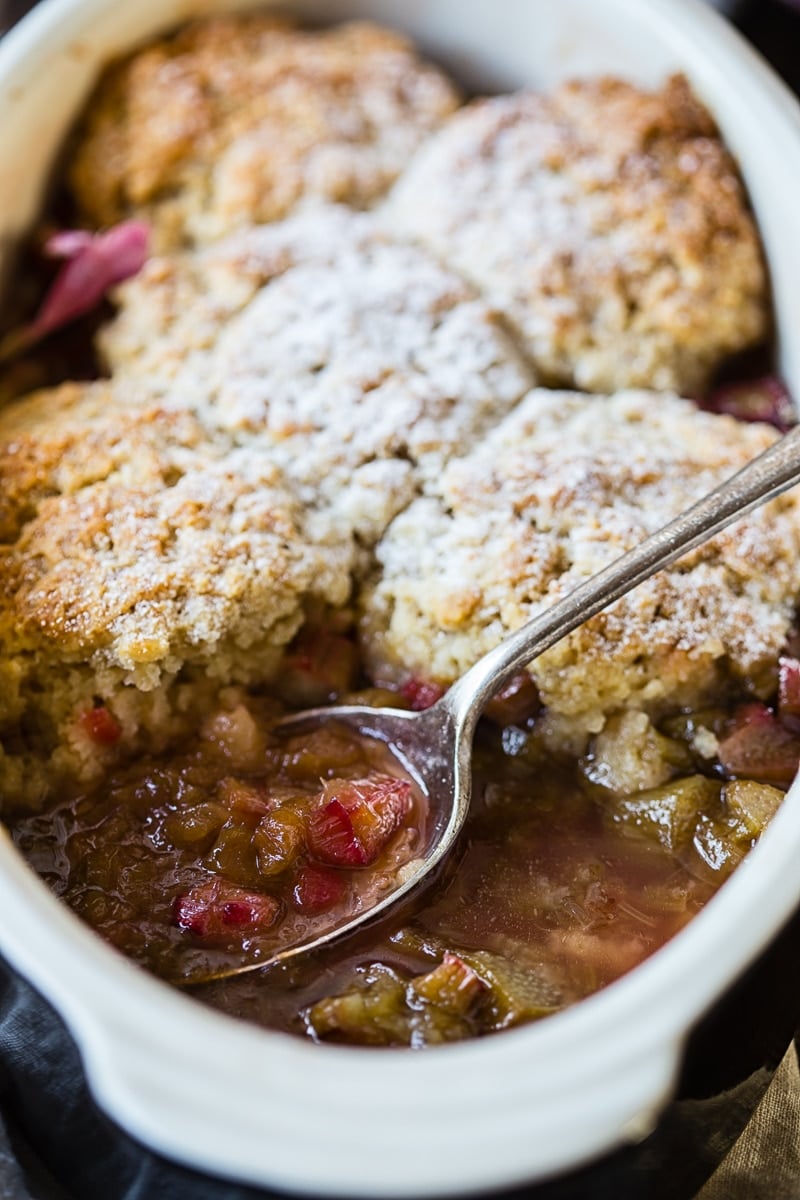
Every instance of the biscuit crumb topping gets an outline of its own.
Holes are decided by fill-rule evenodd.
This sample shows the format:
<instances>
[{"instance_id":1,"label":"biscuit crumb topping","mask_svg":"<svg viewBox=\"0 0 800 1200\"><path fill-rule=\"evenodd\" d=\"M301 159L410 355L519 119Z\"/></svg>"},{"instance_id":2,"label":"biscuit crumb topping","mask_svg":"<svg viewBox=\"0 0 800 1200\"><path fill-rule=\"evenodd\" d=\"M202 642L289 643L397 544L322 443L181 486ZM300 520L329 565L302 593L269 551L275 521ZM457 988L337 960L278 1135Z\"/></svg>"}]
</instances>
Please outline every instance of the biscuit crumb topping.
<instances>
[{"instance_id":1,"label":"biscuit crumb topping","mask_svg":"<svg viewBox=\"0 0 800 1200\"><path fill-rule=\"evenodd\" d=\"M121 314L105 333L104 348L115 369L127 377L159 379L166 404L191 405L207 426L240 445L259 445L295 484L305 505L332 509L339 525L352 527L366 544L376 541L393 515L425 484L438 476L445 462L484 435L528 390L534 377L499 320L469 285L421 248L387 234L371 216L336 208L239 233L203 254L170 260L163 271L157 263L123 290Z\"/></svg>"},{"instance_id":2,"label":"biscuit crumb topping","mask_svg":"<svg viewBox=\"0 0 800 1200\"><path fill-rule=\"evenodd\" d=\"M613 78L567 83L546 96L523 92L460 106L456 87L396 33L363 23L306 31L280 16L248 15L199 21L107 68L77 133L68 174L81 215L91 227L130 219L150 222L156 254L115 292L116 315L100 329L97 345L110 378L33 393L0 413L0 725L0 783L36 804L58 774L90 777L115 757L168 746L200 721L221 687L301 686L295 634L348 639L357 605L369 681L400 686L407 701L421 708L503 636L766 447L773 433L697 410L669 389L701 390L722 360L764 337L770 314L761 252L741 182L712 120L681 77L650 93ZM800 521L792 495L753 515L580 630L533 665L530 680L499 709L533 712L559 746L598 729L614 709L697 703L732 675L766 695L800 584ZM542 380L597 391L596 397L540 390ZM94 242L89 231L72 231L67 246ZM87 736L98 722L114 739Z\"/></svg>"},{"instance_id":3,"label":"biscuit crumb topping","mask_svg":"<svg viewBox=\"0 0 800 1200\"><path fill-rule=\"evenodd\" d=\"M407 40L395 32L362 21L319 31L301 30L289 18L260 14L202 20L110 67L89 104L70 169L70 179L80 209L91 224L109 225L129 214L147 217L153 225L155 244L161 249L188 243L203 243L243 225L280 219L304 202L335 201L367 208L388 189L421 141L458 105L457 90L441 72L420 60Z\"/></svg>"},{"instance_id":4,"label":"biscuit crumb topping","mask_svg":"<svg viewBox=\"0 0 800 1200\"><path fill-rule=\"evenodd\" d=\"M637 385L692 394L706 387L712 370L727 356L760 341L766 330L766 281L758 239L735 166L705 108L695 99L684 77L673 77L660 91L644 92L623 81L608 78L567 83L547 95L522 92L476 102L450 119L422 148L389 197L386 214L398 230L417 237L476 284L513 325L545 381L603 392Z\"/></svg>"},{"instance_id":5,"label":"biscuit crumb topping","mask_svg":"<svg viewBox=\"0 0 800 1200\"><path fill-rule=\"evenodd\" d=\"M419 675L447 686L512 630L560 598L725 479L775 440L774 430L700 412L689 402L670 396L627 391L608 398L535 390L469 455L448 465L435 495L418 499L395 520L377 549L379 569L363 601L363 632L372 675L387 682ZM800 578L800 494L795 490L744 518L589 621L529 667L543 703L556 718L567 718L579 732L602 729L605 714L623 705L658 712L666 704L700 704L718 682L718 666L767 689L774 684L777 658L792 623Z\"/></svg>"}]
</instances>

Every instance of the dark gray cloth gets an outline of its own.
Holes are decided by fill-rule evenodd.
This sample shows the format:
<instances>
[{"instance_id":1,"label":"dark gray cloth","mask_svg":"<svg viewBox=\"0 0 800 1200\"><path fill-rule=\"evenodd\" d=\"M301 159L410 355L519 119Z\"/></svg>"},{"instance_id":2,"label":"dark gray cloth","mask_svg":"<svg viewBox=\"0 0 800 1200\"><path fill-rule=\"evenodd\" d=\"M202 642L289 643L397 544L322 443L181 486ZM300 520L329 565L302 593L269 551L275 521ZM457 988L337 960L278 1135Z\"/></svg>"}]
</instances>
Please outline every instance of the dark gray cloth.
<instances>
[{"instance_id":1,"label":"dark gray cloth","mask_svg":"<svg viewBox=\"0 0 800 1200\"><path fill-rule=\"evenodd\" d=\"M0 1119L0 1200L78 1200L69 1196L52 1178L35 1155L31 1152L18 1135L13 1138L4 1120Z\"/></svg>"},{"instance_id":2,"label":"dark gray cloth","mask_svg":"<svg viewBox=\"0 0 800 1200\"><path fill-rule=\"evenodd\" d=\"M0 1118L0 1200L34 1200L23 1175L23 1169L18 1160L18 1150L13 1147L8 1131L4 1122ZM37 1200L51 1200L46 1192L42 1192L37 1184Z\"/></svg>"}]
</instances>

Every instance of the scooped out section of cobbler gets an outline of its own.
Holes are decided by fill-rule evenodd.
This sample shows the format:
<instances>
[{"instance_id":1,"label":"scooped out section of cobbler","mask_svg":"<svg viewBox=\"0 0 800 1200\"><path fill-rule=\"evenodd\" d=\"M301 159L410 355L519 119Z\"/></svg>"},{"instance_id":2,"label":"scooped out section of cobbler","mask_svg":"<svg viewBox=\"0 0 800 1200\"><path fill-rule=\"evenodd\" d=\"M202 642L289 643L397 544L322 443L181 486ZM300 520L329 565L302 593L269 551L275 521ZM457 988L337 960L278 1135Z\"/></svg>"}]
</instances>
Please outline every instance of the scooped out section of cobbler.
<instances>
[{"instance_id":1,"label":"scooped out section of cobbler","mask_svg":"<svg viewBox=\"0 0 800 1200\"><path fill-rule=\"evenodd\" d=\"M378 547L384 573L360 587L361 627L344 608L320 610L280 652L279 665L263 684L194 686L191 666L167 686L184 723L160 742L151 734L132 758L116 693L75 715L96 770L50 790L41 812L12 820L17 844L54 889L109 941L164 978L199 984L194 993L229 1013L320 1040L418 1047L495 1031L560 1010L628 972L672 936L707 902L765 830L800 762L800 676L794 606L800 530L795 494L774 502L682 563L638 604L628 597L566 644L563 658L543 656L493 700L476 741L474 810L448 868L423 898L334 952L268 968L251 978L201 984L217 971L258 963L276 950L331 928L386 893L423 851L425 802L387 760L336 728L283 744L272 731L276 716L306 706L356 702L422 709L435 702L452 679L506 631L483 629L481 615L502 593L508 630L536 611L532 582L548 563L586 574L643 536L656 514L640 507L641 497L658 496L658 512L678 508L774 439L770 429L699 411L685 400L632 393L605 400L535 391L472 456L452 462L439 484L449 506L429 494L396 519ZM453 578L470 582L472 604L459 607L462 629L427 616L426 603L447 602ZM389 652L397 627L382 621L385 612L417 613L418 625L403 632L405 659ZM523 590L508 567L537 563ZM446 675L453 644L465 657ZM116 684L122 703L130 684Z\"/></svg>"},{"instance_id":2,"label":"scooped out section of cobbler","mask_svg":"<svg viewBox=\"0 0 800 1200\"><path fill-rule=\"evenodd\" d=\"M423 710L493 645L741 467L795 418L779 381L737 381L731 357L763 341L771 318L760 244L741 180L710 116L679 78L650 93L618 80L588 80L459 106L458 89L396 33L361 24L310 32L271 14L200 21L108 68L67 150L74 216L92 228L55 235L66 263L38 312L61 290L61 319L81 310L76 259L134 233L140 258L148 221L152 255L140 270L106 270L105 282L135 274L114 291L114 317L95 320L97 360L109 376L26 394L0 413L0 790L17 845L54 890L113 946L221 1010L319 1041L418 1047L494 1032L556 1012L625 974L677 933L709 900L764 831L800 761L800 499L791 492L742 520L550 649L494 699L476 735L473 812L448 866L420 899L337 948L226 981L201 982L332 929L388 893L425 851L429 803L386 751L338 726L287 739L275 726L285 712L350 702ZM34 310L15 341L27 354L17 378L47 378L48 344ZM96 227L132 217L127 233ZM588 389L560 393L540 382Z\"/></svg>"},{"instance_id":3,"label":"scooped out section of cobbler","mask_svg":"<svg viewBox=\"0 0 800 1200\"><path fill-rule=\"evenodd\" d=\"M206 718L192 743L159 757L142 757L108 774L99 787L75 792L48 813L21 820L15 827L18 844L59 893L112 944L163 977L182 984L246 962L256 962L333 929L378 902L426 850L427 800L384 746L333 724L303 736L285 737L273 729L280 707L278 701L248 700L230 689ZM108 744L118 732L107 709L92 709L88 734L97 745Z\"/></svg>"},{"instance_id":4,"label":"scooped out section of cobbler","mask_svg":"<svg viewBox=\"0 0 800 1200\"><path fill-rule=\"evenodd\" d=\"M612 716L581 757L552 750L535 687L522 675L493 703L476 739L473 808L447 868L423 896L335 948L214 983L214 974L259 963L282 948L333 928L385 895L414 863L424 848L427 803L386 754L333 724L314 734L281 739L272 728L286 702L227 690L194 738L164 755L139 758L37 813L13 820L16 844L55 890L110 943L165 979L192 986L192 995L234 1015L318 1040L417 1048L494 1032L555 1013L630 971L684 927L722 885L767 827L800 760L800 660L781 659L780 686L771 706L755 702L731 680L723 703L690 712L677 709L655 722L638 710ZM354 658L343 651L348 638L301 640L286 673L288 694L318 698L324 689L356 683ZM436 693L417 684L400 692L341 690L340 700L408 706L432 702ZM96 709L90 735L100 744L114 738L109 716Z\"/></svg>"}]
</instances>

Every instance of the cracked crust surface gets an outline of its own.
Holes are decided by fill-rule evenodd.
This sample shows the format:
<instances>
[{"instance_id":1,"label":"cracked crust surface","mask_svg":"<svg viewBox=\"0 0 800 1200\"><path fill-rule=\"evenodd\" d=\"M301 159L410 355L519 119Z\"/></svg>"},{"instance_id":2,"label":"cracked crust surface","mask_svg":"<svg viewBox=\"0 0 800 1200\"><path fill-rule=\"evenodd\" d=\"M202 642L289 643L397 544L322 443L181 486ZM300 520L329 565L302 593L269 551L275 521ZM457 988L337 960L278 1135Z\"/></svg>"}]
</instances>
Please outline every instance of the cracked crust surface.
<instances>
[{"instance_id":1,"label":"cracked crust surface","mask_svg":"<svg viewBox=\"0 0 800 1200\"><path fill-rule=\"evenodd\" d=\"M209 661L228 643L246 652L257 643L283 644L299 624L307 597L341 604L349 594L348 536L340 539L306 513L277 466L256 449L222 446L190 412L121 403L110 384L68 385L54 394L43 393L11 407L0 419L0 461L7 509L0 565L4 603L0 629L7 647L31 648L64 660L85 659L141 675L144 684L194 658Z\"/></svg>"},{"instance_id":2,"label":"cracked crust surface","mask_svg":"<svg viewBox=\"0 0 800 1200\"><path fill-rule=\"evenodd\" d=\"M238 234L201 255L188 255L154 264L121 292L121 315L105 333L105 350L117 373L159 381L166 403L192 407L205 423L239 445L259 445L282 469L310 508L328 507L367 544L376 539L394 514L440 474L448 458L464 452L512 408L534 382L533 374L490 309L456 273L440 265L425 249L386 234L370 215L332 208Z\"/></svg>"},{"instance_id":3,"label":"cracked crust surface","mask_svg":"<svg viewBox=\"0 0 800 1200\"><path fill-rule=\"evenodd\" d=\"M373 678L398 682L412 675L448 685L505 635L554 602L733 473L773 441L775 430L705 413L674 396L629 391L609 398L536 390L470 455L448 465L437 496L420 498L393 522L377 549L380 570L364 598L363 639ZM600 729L607 713L624 706L657 712L665 705L700 704L719 686L721 672L749 679L769 691L778 654L791 626L800 580L800 496L796 489L742 520L649 581L541 656L530 668L553 726L566 738Z\"/></svg>"},{"instance_id":4,"label":"cracked crust surface","mask_svg":"<svg viewBox=\"0 0 800 1200\"><path fill-rule=\"evenodd\" d=\"M134 213L152 221L156 246L161 249L187 242L206 242L242 224L280 219L302 202L326 199L368 207L390 186L420 143L459 103L455 88L441 72L420 60L406 38L390 30L359 21L320 31L299 30L288 18L263 14L209 19L191 25L108 68L89 103L69 170L72 189L88 223L106 226Z\"/></svg>"},{"instance_id":5,"label":"cracked crust surface","mask_svg":"<svg viewBox=\"0 0 800 1200\"><path fill-rule=\"evenodd\" d=\"M420 239L477 285L491 303L508 316L544 381L602 392L637 386L694 394L705 387L713 370L724 358L763 339L768 323L767 285L757 235L734 163L722 144L712 120L682 77L674 77L652 94L612 78L568 83L545 95L523 92L477 102L453 116L422 148L387 200L387 217L397 229Z\"/></svg>"},{"instance_id":6,"label":"cracked crust surface","mask_svg":"<svg viewBox=\"0 0 800 1200\"><path fill-rule=\"evenodd\" d=\"M159 749L196 726L223 686L269 681L305 616L345 605L379 538L380 570L365 593L364 640L375 677L397 681L410 674L447 683L489 646L767 445L771 432L703 414L672 397L633 392L605 399L529 390L539 375L602 391L634 383L698 390L721 358L762 337L767 321L763 266L738 177L708 115L679 79L652 96L614 80L572 84L544 97L522 94L474 104L428 140L384 207L367 215L328 202L371 207L457 103L452 87L394 34L361 24L310 34L269 15L197 24L109 69L94 99L72 164L72 180L88 221L103 224L135 212L154 222L157 255L119 291L120 312L100 336L113 380L34 395L0 413L0 788L35 804L60 773L88 778L106 765L75 716L101 700L120 724L124 752ZM650 584L546 654L533 668L557 745L601 727L609 710L701 702L730 670L759 682L771 675L800 584L796 499L785 497Z\"/></svg>"}]
</instances>

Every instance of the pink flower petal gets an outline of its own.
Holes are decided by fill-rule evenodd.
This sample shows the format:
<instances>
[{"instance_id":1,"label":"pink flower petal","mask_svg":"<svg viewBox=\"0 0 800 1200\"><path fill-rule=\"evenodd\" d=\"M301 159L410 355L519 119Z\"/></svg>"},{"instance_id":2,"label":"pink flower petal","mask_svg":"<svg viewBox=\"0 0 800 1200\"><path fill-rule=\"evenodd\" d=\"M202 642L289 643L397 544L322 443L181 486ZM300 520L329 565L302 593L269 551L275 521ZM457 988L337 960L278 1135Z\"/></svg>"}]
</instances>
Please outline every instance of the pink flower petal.
<instances>
[{"instance_id":1,"label":"pink flower petal","mask_svg":"<svg viewBox=\"0 0 800 1200\"><path fill-rule=\"evenodd\" d=\"M88 249L92 244L95 235L83 230L63 230L53 235L43 244L42 251L46 257L57 259L71 259Z\"/></svg>"},{"instance_id":2,"label":"pink flower petal","mask_svg":"<svg viewBox=\"0 0 800 1200\"><path fill-rule=\"evenodd\" d=\"M52 238L48 244L51 252L66 254L66 263L56 278L32 325L39 338L95 308L112 286L138 273L146 261L149 235L148 227L143 222L129 221L93 236L87 244L79 232L68 231Z\"/></svg>"},{"instance_id":3,"label":"pink flower petal","mask_svg":"<svg viewBox=\"0 0 800 1200\"><path fill-rule=\"evenodd\" d=\"M10 332L0 345L0 362L24 351L44 337L97 307L111 287L137 274L145 263L148 254L149 228L144 222L127 221L98 234L77 230L66 230L53 235L44 245L45 256L65 259L33 322Z\"/></svg>"}]
</instances>

